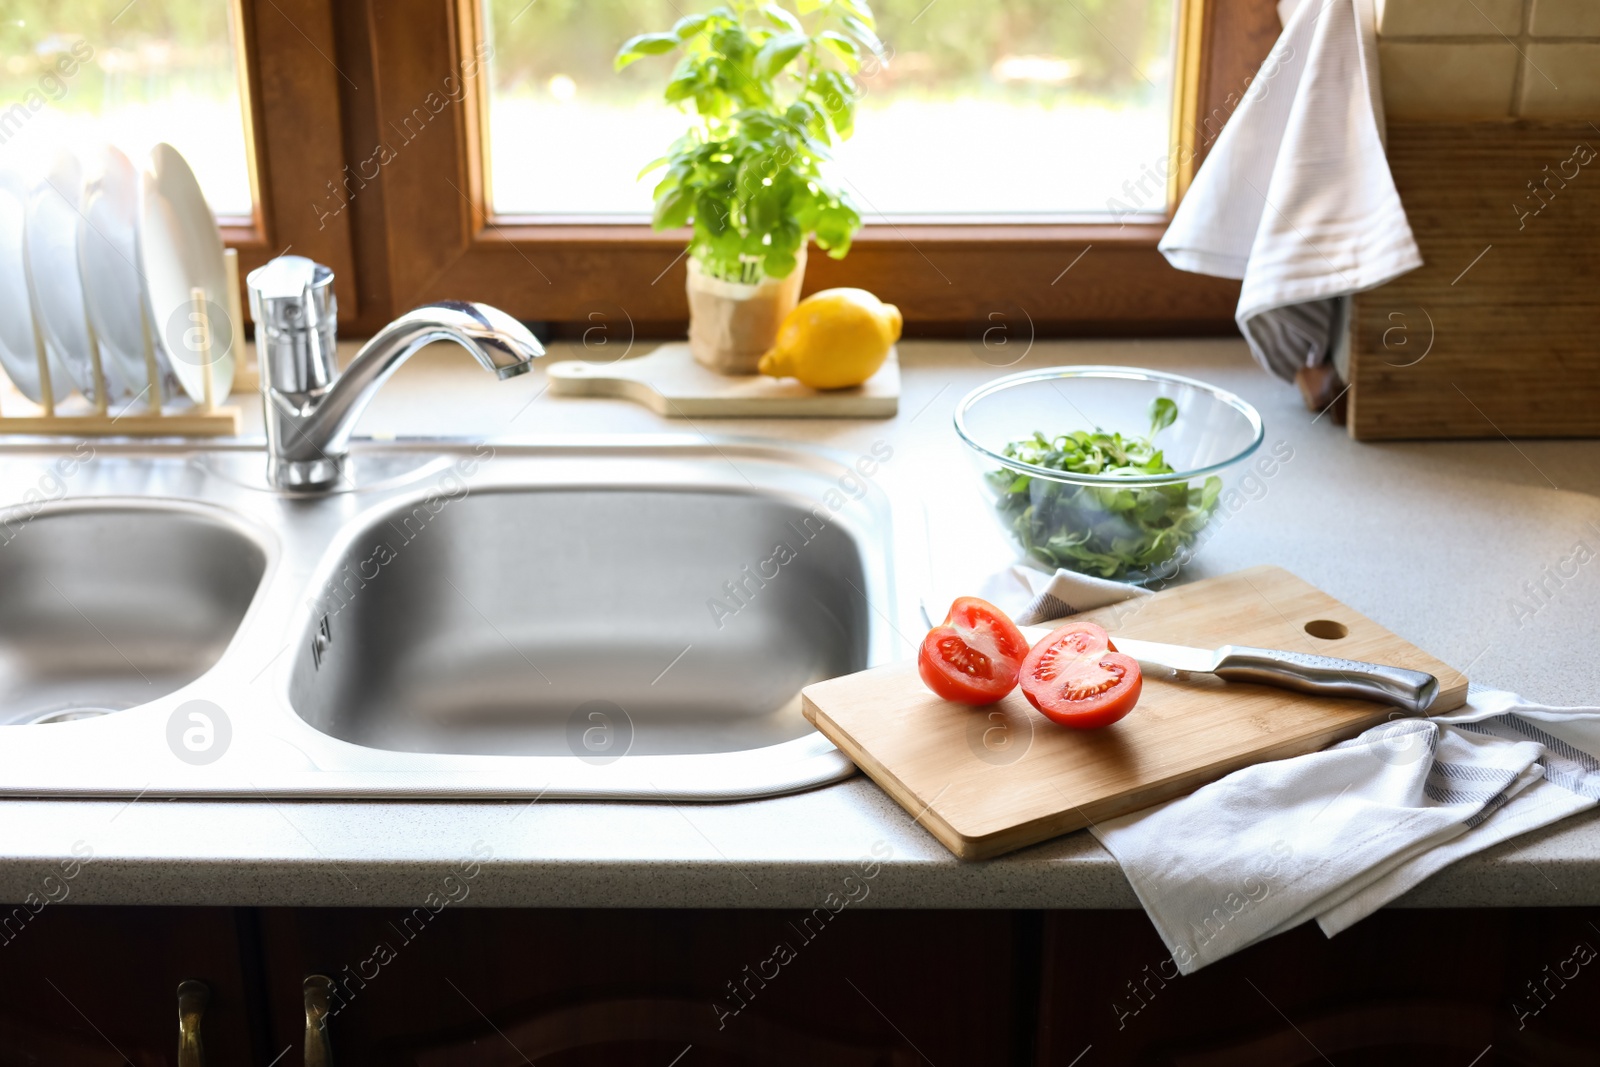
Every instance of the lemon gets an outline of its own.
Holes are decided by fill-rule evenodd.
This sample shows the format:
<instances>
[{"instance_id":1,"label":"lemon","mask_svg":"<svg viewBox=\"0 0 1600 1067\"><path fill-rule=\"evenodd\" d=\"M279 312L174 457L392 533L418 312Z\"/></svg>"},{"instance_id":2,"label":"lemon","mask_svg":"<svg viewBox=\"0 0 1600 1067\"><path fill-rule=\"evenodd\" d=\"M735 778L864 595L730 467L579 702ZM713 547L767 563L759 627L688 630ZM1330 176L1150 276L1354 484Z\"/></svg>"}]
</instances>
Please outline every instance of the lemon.
<instances>
[{"instance_id":1,"label":"lemon","mask_svg":"<svg viewBox=\"0 0 1600 1067\"><path fill-rule=\"evenodd\" d=\"M902 317L898 307L881 302L873 293L857 288L837 288L817 292L799 303L782 321L775 344L761 358L758 369L764 376L797 378L804 385L818 389L838 389L859 385L873 376L884 363L891 348L901 335Z\"/></svg>"}]
</instances>

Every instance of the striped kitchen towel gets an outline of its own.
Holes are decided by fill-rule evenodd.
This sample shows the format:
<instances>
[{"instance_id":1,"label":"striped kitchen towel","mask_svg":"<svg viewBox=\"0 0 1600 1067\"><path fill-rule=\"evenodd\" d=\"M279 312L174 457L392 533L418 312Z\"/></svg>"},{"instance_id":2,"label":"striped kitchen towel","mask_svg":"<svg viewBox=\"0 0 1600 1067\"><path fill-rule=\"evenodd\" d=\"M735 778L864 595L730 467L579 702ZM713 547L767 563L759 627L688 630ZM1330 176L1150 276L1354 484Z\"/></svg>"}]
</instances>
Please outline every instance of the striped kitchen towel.
<instances>
[{"instance_id":1,"label":"striped kitchen towel","mask_svg":"<svg viewBox=\"0 0 1600 1067\"><path fill-rule=\"evenodd\" d=\"M1328 937L1339 933L1457 860L1595 806L1600 800L1600 708L1560 708L1531 703L1512 694L1473 686L1465 706L1428 719L1398 717L1321 752L1249 766L1182 798L1089 827L1121 867L1181 972L1185 974L1314 918ZM981 593L1026 625L1121 601L1136 611L1142 590L1061 570L1052 575L1019 565L993 574Z\"/></svg>"},{"instance_id":2,"label":"striped kitchen towel","mask_svg":"<svg viewBox=\"0 0 1600 1067\"><path fill-rule=\"evenodd\" d=\"M1201 167L1159 245L1163 254L1178 269L1243 280L1235 318L1256 359L1270 371L1291 381L1299 369L1330 361L1343 365L1351 294L1373 288L1421 265L1422 260L1388 168L1384 147L1384 118L1378 71L1373 0L1301 0Z\"/></svg>"},{"instance_id":3,"label":"striped kitchen towel","mask_svg":"<svg viewBox=\"0 0 1600 1067\"><path fill-rule=\"evenodd\" d=\"M1442 719L1397 719L1321 752L1247 767L1178 800L1093 826L1091 830L1117 860L1181 972L1186 974L1312 919L1331 937L1465 856L1596 806L1600 782L1600 708L1540 708L1501 691L1473 690L1467 706ZM1534 726L1535 710L1552 717Z\"/></svg>"}]
</instances>

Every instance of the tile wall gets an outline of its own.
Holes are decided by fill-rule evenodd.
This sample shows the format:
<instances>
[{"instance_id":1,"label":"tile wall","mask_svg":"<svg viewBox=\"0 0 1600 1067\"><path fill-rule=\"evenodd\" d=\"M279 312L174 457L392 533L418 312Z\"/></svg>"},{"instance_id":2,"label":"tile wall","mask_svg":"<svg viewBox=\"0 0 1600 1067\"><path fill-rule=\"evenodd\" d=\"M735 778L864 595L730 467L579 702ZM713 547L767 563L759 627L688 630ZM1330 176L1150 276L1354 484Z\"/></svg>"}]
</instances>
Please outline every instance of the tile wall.
<instances>
[{"instance_id":1,"label":"tile wall","mask_svg":"<svg viewBox=\"0 0 1600 1067\"><path fill-rule=\"evenodd\" d=\"M1600 0L1378 0L1379 51L1387 116L1390 121L1524 119L1554 121L1600 121Z\"/></svg>"}]
</instances>

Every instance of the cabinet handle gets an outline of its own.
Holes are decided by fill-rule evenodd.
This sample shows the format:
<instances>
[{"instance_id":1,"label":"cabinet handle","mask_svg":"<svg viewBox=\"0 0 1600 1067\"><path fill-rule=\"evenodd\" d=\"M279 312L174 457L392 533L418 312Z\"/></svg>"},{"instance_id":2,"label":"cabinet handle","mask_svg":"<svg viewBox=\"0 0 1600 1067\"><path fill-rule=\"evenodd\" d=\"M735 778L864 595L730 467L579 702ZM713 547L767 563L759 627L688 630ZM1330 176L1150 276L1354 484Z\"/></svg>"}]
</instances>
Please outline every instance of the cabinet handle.
<instances>
[{"instance_id":1,"label":"cabinet handle","mask_svg":"<svg viewBox=\"0 0 1600 1067\"><path fill-rule=\"evenodd\" d=\"M305 1015L305 1029L303 1059L304 1067L332 1067L331 1048L327 1031L327 1019L331 1005L332 980L325 975L311 975L303 981L303 992Z\"/></svg>"},{"instance_id":2,"label":"cabinet handle","mask_svg":"<svg viewBox=\"0 0 1600 1067\"><path fill-rule=\"evenodd\" d=\"M177 1060L178 1067L203 1067L204 1061L201 1027L204 1012L209 1000L209 988L203 983L193 979L183 981L177 988L179 1016L179 1044Z\"/></svg>"}]
</instances>

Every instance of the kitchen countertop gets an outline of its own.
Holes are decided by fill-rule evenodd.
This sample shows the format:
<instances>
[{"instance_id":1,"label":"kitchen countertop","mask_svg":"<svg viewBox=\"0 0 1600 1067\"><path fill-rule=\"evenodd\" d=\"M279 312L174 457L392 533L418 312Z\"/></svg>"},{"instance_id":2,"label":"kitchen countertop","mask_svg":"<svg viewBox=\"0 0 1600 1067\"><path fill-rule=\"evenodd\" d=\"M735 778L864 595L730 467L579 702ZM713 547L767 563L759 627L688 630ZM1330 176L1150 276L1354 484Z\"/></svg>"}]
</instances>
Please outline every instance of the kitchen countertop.
<instances>
[{"instance_id":1,"label":"kitchen countertop","mask_svg":"<svg viewBox=\"0 0 1600 1067\"><path fill-rule=\"evenodd\" d=\"M1571 579L1547 578L1578 541L1600 549L1600 441L1485 441L1364 445L1303 410L1296 391L1258 371L1239 340L1037 342L1015 365L997 366L991 350L961 342L904 343L902 412L893 420L667 420L625 401L553 398L540 371L502 384L472 368L464 352L443 348L416 356L379 394L360 426L361 433L509 437L578 433L706 433L784 438L860 453L881 439L895 450L877 480L896 502L922 502L941 574L958 582L1006 564L1006 545L978 499L975 479L949 424L954 405L969 389L1004 372L1063 363L1126 363L1187 373L1237 391L1263 412L1269 445L1287 441L1294 456L1223 524L1190 570L1197 577L1266 562L1286 567L1483 682L1547 703L1600 703L1600 657L1594 654L1600 607L1600 567L1584 565ZM1111 857L1083 831L993 861L967 865L954 859L871 782L859 777L792 796L733 803L196 801L192 800L0 800L0 897L15 903L35 892L78 841L93 847L93 858L70 886L70 902L274 906L412 906L426 898L447 866L476 849L493 853L465 905L564 907L812 907L834 889L862 856L891 854L858 907L1130 908L1138 904ZM1459 862L1400 900L1400 907L1600 905L1600 816L1590 813ZM900 597L920 595L926 575L900 575ZM1542 582L1552 593L1533 603L1523 584ZM259 433L259 412L246 399L247 433ZM557 343L552 359L584 355ZM1537 609L1518 622L1517 599Z\"/></svg>"}]
</instances>

